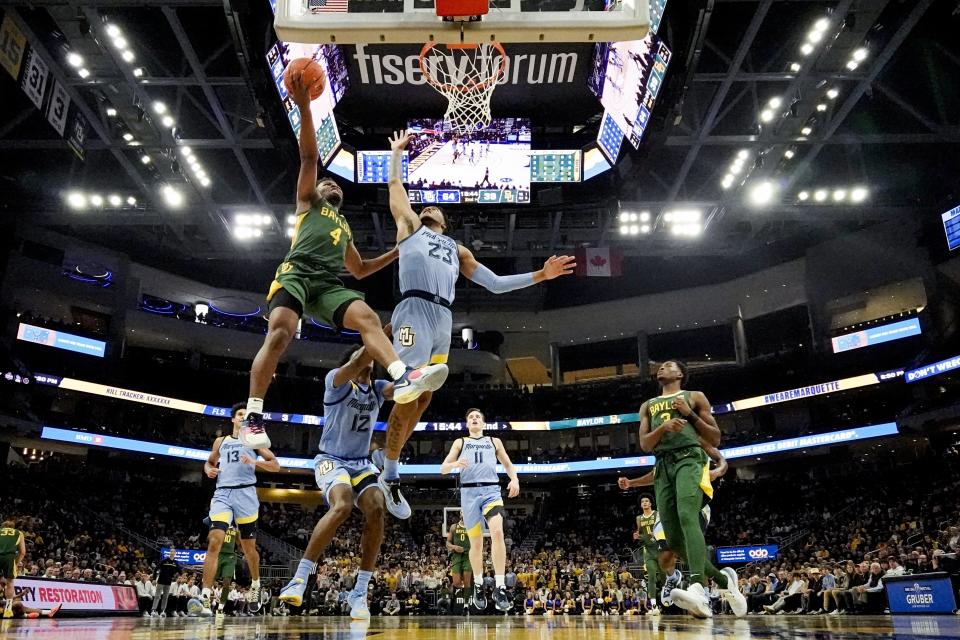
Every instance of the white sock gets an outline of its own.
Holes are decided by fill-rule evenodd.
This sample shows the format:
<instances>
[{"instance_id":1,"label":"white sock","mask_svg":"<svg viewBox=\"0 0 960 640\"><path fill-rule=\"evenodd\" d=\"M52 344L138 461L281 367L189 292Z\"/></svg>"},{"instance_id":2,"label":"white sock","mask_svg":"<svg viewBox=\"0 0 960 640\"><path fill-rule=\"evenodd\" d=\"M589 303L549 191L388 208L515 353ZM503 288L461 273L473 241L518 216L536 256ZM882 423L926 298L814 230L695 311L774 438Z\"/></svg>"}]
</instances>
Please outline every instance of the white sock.
<instances>
[{"instance_id":1,"label":"white sock","mask_svg":"<svg viewBox=\"0 0 960 640\"><path fill-rule=\"evenodd\" d=\"M248 414L252 413L263 414L263 399L261 398L250 397L246 404L246 409Z\"/></svg>"},{"instance_id":2,"label":"white sock","mask_svg":"<svg viewBox=\"0 0 960 640\"><path fill-rule=\"evenodd\" d=\"M257 580L252 580L251 583L251 590L255 590L259 591L260 587L260 581L259 579Z\"/></svg>"},{"instance_id":3,"label":"white sock","mask_svg":"<svg viewBox=\"0 0 960 640\"><path fill-rule=\"evenodd\" d=\"M505 585L505 576L501 574L499 575L495 575L495 583L497 588L504 587Z\"/></svg>"},{"instance_id":4,"label":"white sock","mask_svg":"<svg viewBox=\"0 0 960 640\"><path fill-rule=\"evenodd\" d=\"M387 368L388 373L394 381L402 377L406 370L406 366L401 360L397 360L389 365Z\"/></svg>"},{"instance_id":5,"label":"white sock","mask_svg":"<svg viewBox=\"0 0 960 640\"><path fill-rule=\"evenodd\" d=\"M202 590L202 597L206 598L210 598L212 595L212 589L208 587L204 587Z\"/></svg>"}]
</instances>

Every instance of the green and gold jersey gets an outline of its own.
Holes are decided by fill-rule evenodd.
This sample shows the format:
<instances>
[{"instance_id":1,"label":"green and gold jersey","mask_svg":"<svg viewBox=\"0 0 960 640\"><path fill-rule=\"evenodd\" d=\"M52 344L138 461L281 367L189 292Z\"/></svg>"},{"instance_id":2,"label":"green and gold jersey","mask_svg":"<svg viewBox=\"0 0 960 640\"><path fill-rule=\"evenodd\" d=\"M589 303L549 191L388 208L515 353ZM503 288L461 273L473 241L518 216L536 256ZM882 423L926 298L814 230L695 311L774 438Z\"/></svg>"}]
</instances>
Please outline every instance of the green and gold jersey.
<instances>
[{"instance_id":1,"label":"green and gold jersey","mask_svg":"<svg viewBox=\"0 0 960 640\"><path fill-rule=\"evenodd\" d=\"M690 391L682 391L668 396L661 396L648 401L647 408L651 432L655 431L671 419L684 417L672 407L672 402L676 397L681 396L693 407ZM654 449L654 453L679 449L699 445L697 430L688 421L679 433L666 433Z\"/></svg>"},{"instance_id":2,"label":"green and gold jersey","mask_svg":"<svg viewBox=\"0 0 960 640\"><path fill-rule=\"evenodd\" d=\"M640 535L640 544L647 545L655 544L654 531L655 526L659 518L657 511L653 510L649 516L641 514L636 517L637 524Z\"/></svg>"},{"instance_id":3,"label":"green and gold jersey","mask_svg":"<svg viewBox=\"0 0 960 640\"><path fill-rule=\"evenodd\" d=\"M321 200L311 206L308 210L298 213L290 248L283 262L277 270L278 276L293 269L295 265L317 271L324 271L336 276L343 266L347 247L352 240L352 232L346 220L337 209L325 201Z\"/></svg>"},{"instance_id":4,"label":"green and gold jersey","mask_svg":"<svg viewBox=\"0 0 960 640\"><path fill-rule=\"evenodd\" d=\"M20 541L22 537L22 532L14 528L6 528L0 528L0 555L18 554Z\"/></svg>"},{"instance_id":5,"label":"green and gold jersey","mask_svg":"<svg viewBox=\"0 0 960 640\"><path fill-rule=\"evenodd\" d=\"M470 550L470 541L467 533L467 529L459 524L454 527L452 539L452 544L463 548L465 553Z\"/></svg>"},{"instance_id":6,"label":"green and gold jersey","mask_svg":"<svg viewBox=\"0 0 960 640\"><path fill-rule=\"evenodd\" d=\"M239 531L231 525L225 533L224 539L219 552L218 561L233 561L236 554L236 539Z\"/></svg>"}]
</instances>

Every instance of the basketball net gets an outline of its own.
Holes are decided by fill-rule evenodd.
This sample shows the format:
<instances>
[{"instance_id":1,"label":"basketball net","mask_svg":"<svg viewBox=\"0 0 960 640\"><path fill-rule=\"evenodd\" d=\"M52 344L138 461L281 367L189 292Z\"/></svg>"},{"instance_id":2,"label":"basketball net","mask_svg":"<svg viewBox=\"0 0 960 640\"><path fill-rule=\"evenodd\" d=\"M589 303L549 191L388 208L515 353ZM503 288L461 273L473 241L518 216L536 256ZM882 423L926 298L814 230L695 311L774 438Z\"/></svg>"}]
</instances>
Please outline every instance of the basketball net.
<instances>
[{"instance_id":1,"label":"basketball net","mask_svg":"<svg viewBox=\"0 0 960 640\"><path fill-rule=\"evenodd\" d=\"M421 49L420 64L421 71L432 87L449 101L443 120L450 130L458 134L467 134L490 126L491 118L490 103L493 92L506 67L506 54L501 44L496 42L477 44L441 44L429 42Z\"/></svg>"}]
</instances>

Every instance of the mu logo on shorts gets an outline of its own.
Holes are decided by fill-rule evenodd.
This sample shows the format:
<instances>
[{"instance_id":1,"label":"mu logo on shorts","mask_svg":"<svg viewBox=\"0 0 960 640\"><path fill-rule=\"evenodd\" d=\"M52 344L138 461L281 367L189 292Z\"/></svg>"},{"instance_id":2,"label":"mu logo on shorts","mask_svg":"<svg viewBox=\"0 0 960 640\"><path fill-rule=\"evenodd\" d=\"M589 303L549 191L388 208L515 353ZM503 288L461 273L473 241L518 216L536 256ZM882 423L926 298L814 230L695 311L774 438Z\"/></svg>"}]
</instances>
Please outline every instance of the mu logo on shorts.
<instances>
[{"instance_id":1,"label":"mu logo on shorts","mask_svg":"<svg viewBox=\"0 0 960 640\"><path fill-rule=\"evenodd\" d=\"M325 460L320 463L318 469L319 475L325 475L333 470L334 466L333 462L329 460Z\"/></svg>"},{"instance_id":2,"label":"mu logo on shorts","mask_svg":"<svg viewBox=\"0 0 960 640\"><path fill-rule=\"evenodd\" d=\"M398 334L398 340L400 344L405 347L412 347L415 343L415 335L416 335L411 326L407 325L400 328Z\"/></svg>"}]
</instances>

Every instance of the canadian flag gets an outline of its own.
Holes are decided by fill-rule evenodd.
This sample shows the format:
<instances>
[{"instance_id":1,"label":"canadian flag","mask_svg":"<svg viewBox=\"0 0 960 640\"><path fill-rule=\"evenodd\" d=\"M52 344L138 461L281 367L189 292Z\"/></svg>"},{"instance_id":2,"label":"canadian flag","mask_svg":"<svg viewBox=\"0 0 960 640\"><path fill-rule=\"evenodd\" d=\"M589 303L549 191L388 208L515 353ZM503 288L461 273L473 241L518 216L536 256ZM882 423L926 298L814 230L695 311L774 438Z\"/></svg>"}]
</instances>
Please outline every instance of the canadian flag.
<instances>
[{"instance_id":1,"label":"canadian flag","mask_svg":"<svg viewBox=\"0 0 960 640\"><path fill-rule=\"evenodd\" d=\"M576 275L590 277L616 277L622 275L622 253L617 249L612 249L608 247L585 247L576 249L576 258L577 264Z\"/></svg>"}]
</instances>

